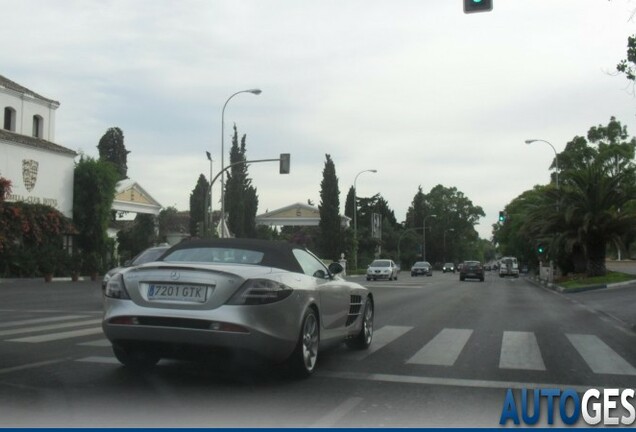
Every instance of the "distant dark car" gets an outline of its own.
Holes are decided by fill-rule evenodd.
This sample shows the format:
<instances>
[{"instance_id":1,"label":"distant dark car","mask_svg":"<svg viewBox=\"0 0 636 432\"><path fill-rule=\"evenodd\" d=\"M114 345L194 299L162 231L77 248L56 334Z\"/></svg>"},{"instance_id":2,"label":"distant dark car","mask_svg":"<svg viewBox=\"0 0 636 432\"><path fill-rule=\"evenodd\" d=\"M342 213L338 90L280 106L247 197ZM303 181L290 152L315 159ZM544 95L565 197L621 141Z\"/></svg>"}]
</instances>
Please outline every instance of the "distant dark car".
<instances>
[{"instance_id":1,"label":"distant dark car","mask_svg":"<svg viewBox=\"0 0 636 432\"><path fill-rule=\"evenodd\" d=\"M432 276L432 268L431 264L425 261L419 261L414 264L411 269L411 275L412 277L420 275Z\"/></svg>"},{"instance_id":2,"label":"distant dark car","mask_svg":"<svg viewBox=\"0 0 636 432\"><path fill-rule=\"evenodd\" d=\"M443 273L450 272L455 272L455 265L452 263L445 263L442 269L443 271Z\"/></svg>"},{"instance_id":3,"label":"distant dark car","mask_svg":"<svg viewBox=\"0 0 636 432\"><path fill-rule=\"evenodd\" d=\"M467 277L468 278L478 279L483 282L484 280L484 270L481 262L477 261L464 261L461 266L460 271L460 281L464 281Z\"/></svg>"},{"instance_id":4,"label":"distant dark car","mask_svg":"<svg viewBox=\"0 0 636 432\"><path fill-rule=\"evenodd\" d=\"M102 283L102 290L104 291L108 282L112 276L125 268L142 264L149 262L155 261L166 251L170 248L170 245L166 244L148 248L141 252L137 255L131 260L126 261L123 266L117 267L110 270L105 274Z\"/></svg>"}]
</instances>

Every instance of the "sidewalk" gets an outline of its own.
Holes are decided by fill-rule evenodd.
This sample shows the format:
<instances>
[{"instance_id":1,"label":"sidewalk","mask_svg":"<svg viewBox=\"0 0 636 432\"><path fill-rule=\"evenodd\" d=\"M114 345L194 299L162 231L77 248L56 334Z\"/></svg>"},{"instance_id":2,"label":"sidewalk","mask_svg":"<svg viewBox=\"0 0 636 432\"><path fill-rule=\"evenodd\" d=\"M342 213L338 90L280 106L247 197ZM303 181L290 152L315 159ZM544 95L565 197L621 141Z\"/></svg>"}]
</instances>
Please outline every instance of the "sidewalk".
<instances>
[{"instance_id":1,"label":"sidewalk","mask_svg":"<svg viewBox=\"0 0 636 432\"><path fill-rule=\"evenodd\" d=\"M636 335L636 280L612 284L585 287L578 290L565 290L561 287L557 285L538 280L538 278L528 277L525 279L536 285L541 286L554 291L574 302L581 304L588 309L608 318L631 331Z\"/></svg>"}]
</instances>

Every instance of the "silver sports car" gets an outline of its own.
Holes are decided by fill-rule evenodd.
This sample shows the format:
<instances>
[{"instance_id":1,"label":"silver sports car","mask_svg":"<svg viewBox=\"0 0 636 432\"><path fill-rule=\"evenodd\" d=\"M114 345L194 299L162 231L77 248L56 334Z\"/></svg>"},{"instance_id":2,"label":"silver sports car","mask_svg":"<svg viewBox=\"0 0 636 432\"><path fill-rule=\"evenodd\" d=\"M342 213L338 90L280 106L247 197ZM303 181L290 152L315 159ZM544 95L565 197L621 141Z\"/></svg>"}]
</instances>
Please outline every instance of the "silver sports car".
<instances>
[{"instance_id":1,"label":"silver sports car","mask_svg":"<svg viewBox=\"0 0 636 432\"><path fill-rule=\"evenodd\" d=\"M158 261L124 269L108 281L105 292L103 329L118 360L126 366L137 369L151 368L162 358L196 357L227 350L254 353L276 362L283 363L298 376L309 376L314 370L319 349L343 342L354 349L365 349L370 346L373 334L374 303L372 294L365 287L345 280L337 275L343 270L341 264L333 263L328 267L303 247L282 242L247 239L189 240L174 246Z\"/></svg>"}]
</instances>

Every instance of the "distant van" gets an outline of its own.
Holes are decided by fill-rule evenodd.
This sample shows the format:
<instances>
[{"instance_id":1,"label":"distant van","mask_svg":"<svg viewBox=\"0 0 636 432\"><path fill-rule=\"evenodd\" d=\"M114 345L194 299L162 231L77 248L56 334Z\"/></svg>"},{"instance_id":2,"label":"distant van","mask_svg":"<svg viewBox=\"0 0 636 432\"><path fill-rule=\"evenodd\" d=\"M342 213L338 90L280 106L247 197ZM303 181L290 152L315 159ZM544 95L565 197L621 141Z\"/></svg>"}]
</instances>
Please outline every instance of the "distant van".
<instances>
[{"instance_id":1,"label":"distant van","mask_svg":"<svg viewBox=\"0 0 636 432\"><path fill-rule=\"evenodd\" d=\"M505 276L512 276L518 279L519 275L519 271L518 262L516 257L502 257L499 261L499 276L503 278Z\"/></svg>"}]
</instances>

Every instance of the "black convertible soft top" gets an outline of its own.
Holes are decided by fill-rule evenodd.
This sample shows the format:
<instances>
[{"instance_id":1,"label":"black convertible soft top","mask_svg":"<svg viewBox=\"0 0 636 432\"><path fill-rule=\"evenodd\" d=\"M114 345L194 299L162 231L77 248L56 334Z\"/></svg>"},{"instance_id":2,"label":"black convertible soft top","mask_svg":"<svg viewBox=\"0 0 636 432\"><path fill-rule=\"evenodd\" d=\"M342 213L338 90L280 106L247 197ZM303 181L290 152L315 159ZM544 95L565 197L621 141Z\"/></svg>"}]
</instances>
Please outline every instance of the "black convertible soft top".
<instances>
[{"instance_id":1,"label":"black convertible soft top","mask_svg":"<svg viewBox=\"0 0 636 432\"><path fill-rule=\"evenodd\" d=\"M262 266L274 267L298 273L304 273L293 253L294 249L305 249L297 245L282 241L265 240L261 239L229 238L224 239L196 239L183 241L167 250L158 261L162 261L164 257L177 250L201 248L220 248L243 249L249 251L255 251L264 253L263 260L258 264Z\"/></svg>"}]
</instances>

